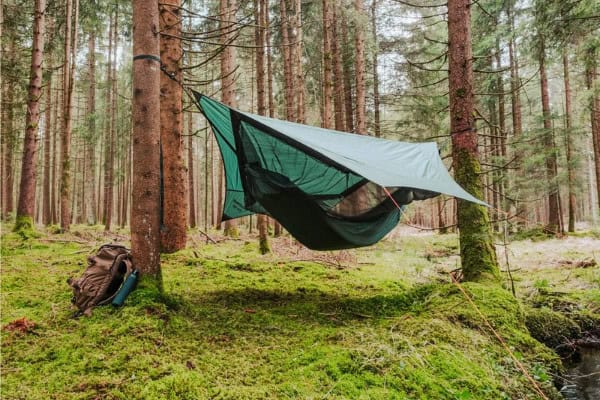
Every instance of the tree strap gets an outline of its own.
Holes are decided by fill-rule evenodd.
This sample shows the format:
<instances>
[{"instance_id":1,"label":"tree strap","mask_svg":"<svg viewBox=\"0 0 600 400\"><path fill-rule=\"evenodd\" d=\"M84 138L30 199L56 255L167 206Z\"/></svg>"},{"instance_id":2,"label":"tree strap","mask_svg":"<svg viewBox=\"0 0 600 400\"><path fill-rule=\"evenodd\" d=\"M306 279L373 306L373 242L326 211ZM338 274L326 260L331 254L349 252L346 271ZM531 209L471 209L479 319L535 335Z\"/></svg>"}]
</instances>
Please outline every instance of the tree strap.
<instances>
[{"instance_id":1,"label":"tree strap","mask_svg":"<svg viewBox=\"0 0 600 400\"><path fill-rule=\"evenodd\" d=\"M161 58L155 55L144 54L140 54L133 57L133 59L134 61L140 59L147 59L155 61L159 63L160 64L162 64L160 59Z\"/></svg>"}]
</instances>

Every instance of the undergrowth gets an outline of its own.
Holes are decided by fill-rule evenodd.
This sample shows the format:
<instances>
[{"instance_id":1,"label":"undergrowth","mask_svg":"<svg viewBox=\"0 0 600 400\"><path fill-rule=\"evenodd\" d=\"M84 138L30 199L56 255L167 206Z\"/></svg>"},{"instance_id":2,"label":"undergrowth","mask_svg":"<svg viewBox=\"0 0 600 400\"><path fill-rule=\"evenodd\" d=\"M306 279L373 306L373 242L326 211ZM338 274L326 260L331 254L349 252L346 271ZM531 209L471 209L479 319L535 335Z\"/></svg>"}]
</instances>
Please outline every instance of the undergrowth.
<instances>
[{"instance_id":1,"label":"undergrowth","mask_svg":"<svg viewBox=\"0 0 600 400\"><path fill-rule=\"evenodd\" d=\"M80 275L87 255L95 251L99 241L68 242L69 235L47 235L25 239L11 232L2 236L2 326L23 317L36 325L24 332L2 329L2 399L299 399L536 399L535 391L446 274L434 272L456 261L456 238L431 236L425 239L390 241L355 252L358 261L353 265L337 267L311 261L298 261L273 255L259 256L257 243L235 240L196 246L162 258L165 295L137 289L127 300L125 307L116 309L109 306L96 308L91 317L74 319L66 277ZM551 397L556 395L550 377L561 368L554 353L528 335L523 307L504 288L471 283L463 285L482 311ZM89 229L81 228L79 237L94 238Z\"/></svg>"}]
</instances>

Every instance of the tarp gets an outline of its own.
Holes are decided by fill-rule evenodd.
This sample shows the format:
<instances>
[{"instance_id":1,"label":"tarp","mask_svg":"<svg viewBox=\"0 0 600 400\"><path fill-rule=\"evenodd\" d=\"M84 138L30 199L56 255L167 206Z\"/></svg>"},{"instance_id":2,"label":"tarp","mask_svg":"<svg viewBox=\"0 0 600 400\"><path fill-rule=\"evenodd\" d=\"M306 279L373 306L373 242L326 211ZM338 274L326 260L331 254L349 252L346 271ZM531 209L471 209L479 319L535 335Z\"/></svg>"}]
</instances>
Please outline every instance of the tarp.
<instances>
[{"instance_id":1,"label":"tarp","mask_svg":"<svg viewBox=\"0 0 600 400\"><path fill-rule=\"evenodd\" d=\"M321 233L327 226L335 225L335 235L345 236L341 242L337 239L325 246L338 248L362 246L378 240L396 225L401 214L380 187L387 187L399 205L436 196L441 193L486 205L460 187L449 174L440 157L436 143L409 143L341 132L269 118L233 109L213 99L194 92L200 109L209 121L219 145L224 164L226 179L226 195L222 219L229 219L260 212L275 216L292 234L301 230L298 225L309 225L311 215L322 219ZM316 229L306 227L304 235L321 235ZM319 240L310 247L324 248ZM295 217L289 213L303 214L302 218ZM313 239L299 238L304 243ZM313 210L305 216L302 211Z\"/></svg>"}]
</instances>

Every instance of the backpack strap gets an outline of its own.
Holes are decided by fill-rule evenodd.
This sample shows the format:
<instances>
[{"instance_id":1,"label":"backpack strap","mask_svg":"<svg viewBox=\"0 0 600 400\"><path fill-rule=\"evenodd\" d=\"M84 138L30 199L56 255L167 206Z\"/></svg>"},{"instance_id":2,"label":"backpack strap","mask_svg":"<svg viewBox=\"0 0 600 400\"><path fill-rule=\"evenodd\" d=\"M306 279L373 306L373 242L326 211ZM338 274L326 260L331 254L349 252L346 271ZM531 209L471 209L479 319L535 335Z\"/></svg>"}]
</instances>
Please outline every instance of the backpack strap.
<instances>
[{"instance_id":1,"label":"backpack strap","mask_svg":"<svg viewBox=\"0 0 600 400\"><path fill-rule=\"evenodd\" d=\"M101 298L106 292L110 285L113 280L120 272L119 270L122 264L125 266L126 270L122 278L124 282L131 273L133 271L130 252L126 252L117 256L111 268L111 274L108 275L108 279L103 283L103 287L102 292L97 298ZM116 289L113 294L106 298L96 302L90 307L103 305L107 304L111 302L118 292Z\"/></svg>"}]
</instances>

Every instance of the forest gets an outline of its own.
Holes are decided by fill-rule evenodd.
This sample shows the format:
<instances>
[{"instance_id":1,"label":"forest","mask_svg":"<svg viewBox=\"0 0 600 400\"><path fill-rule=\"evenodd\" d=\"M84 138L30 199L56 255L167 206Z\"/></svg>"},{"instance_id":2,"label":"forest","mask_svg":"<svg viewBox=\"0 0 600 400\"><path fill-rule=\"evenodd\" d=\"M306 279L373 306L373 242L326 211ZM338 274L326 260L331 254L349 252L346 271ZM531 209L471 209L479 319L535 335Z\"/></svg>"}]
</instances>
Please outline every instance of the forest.
<instances>
[{"instance_id":1,"label":"forest","mask_svg":"<svg viewBox=\"0 0 600 400\"><path fill-rule=\"evenodd\" d=\"M600 34L600 0L158 0L3 0L0 8L1 200L1 393L5 399L288 399L600 399ZM73 280L93 266L93 257L106 242L126 246L131 265L113 290L123 290L131 275L140 279L122 307L100 306L79 307ZM434 143L438 150L426 154L426 143Z\"/></svg>"}]
</instances>

